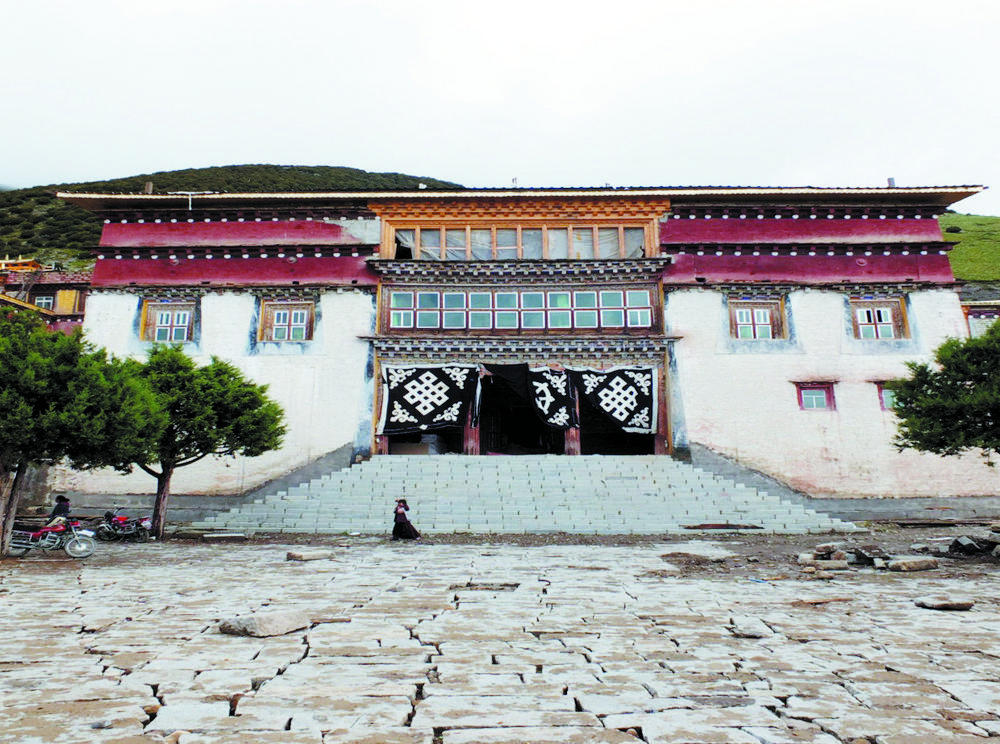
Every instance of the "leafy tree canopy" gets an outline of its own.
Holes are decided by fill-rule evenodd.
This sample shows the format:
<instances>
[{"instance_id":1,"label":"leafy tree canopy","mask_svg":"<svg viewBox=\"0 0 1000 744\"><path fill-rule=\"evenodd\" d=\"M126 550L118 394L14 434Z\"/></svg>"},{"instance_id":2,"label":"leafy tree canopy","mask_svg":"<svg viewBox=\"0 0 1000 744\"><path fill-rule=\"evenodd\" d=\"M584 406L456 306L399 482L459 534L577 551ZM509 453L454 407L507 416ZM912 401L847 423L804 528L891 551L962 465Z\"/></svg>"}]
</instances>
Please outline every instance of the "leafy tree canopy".
<instances>
[{"instance_id":1,"label":"leafy tree canopy","mask_svg":"<svg viewBox=\"0 0 1000 744\"><path fill-rule=\"evenodd\" d=\"M949 339L934 352L934 364L908 363L909 377L891 381L888 385L895 395L894 410L899 420L895 443L900 449L909 448L943 455L955 455L968 451L981 451L990 463L993 455L1000 452L1000 322L990 327L983 336L966 339Z\"/></svg>"},{"instance_id":2,"label":"leafy tree canopy","mask_svg":"<svg viewBox=\"0 0 1000 744\"><path fill-rule=\"evenodd\" d=\"M241 455L253 457L280 447L285 433L284 414L280 406L266 396L267 386L250 383L234 365L213 357L209 364L198 368L179 346L155 346L139 372L157 398L168 420L147 458L135 461L142 469L157 479L157 492L154 507L152 532L162 538L171 477L176 468L186 466L209 456Z\"/></svg>"},{"instance_id":3,"label":"leafy tree canopy","mask_svg":"<svg viewBox=\"0 0 1000 744\"><path fill-rule=\"evenodd\" d=\"M0 554L5 553L18 500L17 486L29 465L67 460L78 469L112 467L127 472L133 462L147 460L165 422L164 414L145 382L137 377L137 364L126 360L109 359L104 351L95 349L83 341L79 331L71 335L48 330L37 315L30 311L0 311Z\"/></svg>"}]
</instances>

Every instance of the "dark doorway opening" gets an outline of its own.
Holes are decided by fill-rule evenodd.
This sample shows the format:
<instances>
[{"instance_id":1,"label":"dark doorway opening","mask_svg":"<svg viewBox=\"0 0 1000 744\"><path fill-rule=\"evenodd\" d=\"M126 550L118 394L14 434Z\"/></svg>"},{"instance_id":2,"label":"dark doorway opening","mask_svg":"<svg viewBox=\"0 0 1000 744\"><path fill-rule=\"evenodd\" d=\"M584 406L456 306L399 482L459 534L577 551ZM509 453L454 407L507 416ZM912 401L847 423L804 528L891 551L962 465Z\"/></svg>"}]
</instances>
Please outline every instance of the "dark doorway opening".
<instances>
[{"instance_id":1,"label":"dark doorway opening","mask_svg":"<svg viewBox=\"0 0 1000 744\"><path fill-rule=\"evenodd\" d=\"M451 427L430 432L388 435L388 454L461 454L464 450L464 430L459 427Z\"/></svg>"},{"instance_id":2,"label":"dark doorway opening","mask_svg":"<svg viewBox=\"0 0 1000 744\"><path fill-rule=\"evenodd\" d=\"M581 455L647 455L655 453L655 436L651 434L640 434L624 432L603 412L594 407L583 395L579 400Z\"/></svg>"},{"instance_id":3,"label":"dark doorway opening","mask_svg":"<svg viewBox=\"0 0 1000 744\"><path fill-rule=\"evenodd\" d=\"M563 454L565 450L564 432L545 425L535 411L533 402L526 397L526 391L516 390L511 382L499 376L487 376L482 379L479 422L480 450L482 454L527 455L550 454Z\"/></svg>"}]
</instances>

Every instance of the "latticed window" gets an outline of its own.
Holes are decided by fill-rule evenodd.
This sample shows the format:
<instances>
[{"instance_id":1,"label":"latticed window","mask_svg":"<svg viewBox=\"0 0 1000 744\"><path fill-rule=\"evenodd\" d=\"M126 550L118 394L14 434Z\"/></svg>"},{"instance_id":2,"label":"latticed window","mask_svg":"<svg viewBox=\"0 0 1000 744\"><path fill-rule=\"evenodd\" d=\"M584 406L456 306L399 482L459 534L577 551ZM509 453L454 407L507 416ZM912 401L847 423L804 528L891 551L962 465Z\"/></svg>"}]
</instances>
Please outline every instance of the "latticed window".
<instances>
[{"instance_id":1,"label":"latticed window","mask_svg":"<svg viewBox=\"0 0 1000 744\"><path fill-rule=\"evenodd\" d=\"M782 304L779 300L730 300L729 304L730 312L730 323L731 335L736 338L745 339L775 339L784 337L784 330Z\"/></svg>"},{"instance_id":2,"label":"latticed window","mask_svg":"<svg viewBox=\"0 0 1000 744\"><path fill-rule=\"evenodd\" d=\"M396 228L394 233L397 255L406 255L421 259L459 261L572 259L583 260L642 258L645 254L646 228L639 226L613 225L540 225L533 223L529 225L492 226L467 225L463 226Z\"/></svg>"},{"instance_id":3,"label":"latticed window","mask_svg":"<svg viewBox=\"0 0 1000 744\"><path fill-rule=\"evenodd\" d=\"M307 341L312 339L314 307L312 303L265 302L263 308L260 339L266 341L280 342L291 341Z\"/></svg>"},{"instance_id":4,"label":"latticed window","mask_svg":"<svg viewBox=\"0 0 1000 744\"><path fill-rule=\"evenodd\" d=\"M503 290L435 291L389 291L388 327L393 330L414 329L420 330L529 331L592 329L652 328L654 324L653 291L649 289L559 290Z\"/></svg>"},{"instance_id":5,"label":"latticed window","mask_svg":"<svg viewBox=\"0 0 1000 744\"><path fill-rule=\"evenodd\" d=\"M908 336L903 309L903 302L897 298L876 299L868 298L851 298L850 302L853 316L853 328L855 337L859 339L885 339L904 338Z\"/></svg>"},{"instance_id":6,"label":"latticed window","mask_svg":"<svg viewBox=\"0 0 1000 744\"><path fill-rule=\"evenodd\" d=\"M835 410L834 383L830 382L796 382L799 406L803 410Z\"/></svg>"},{"instance_id":7,"label":"latticed window","mask_svg":"<svg viewBox=\"0 0 1000 744\"><path fill-rule=\"evenodd\" d=\"M167 343L187 342L191 339L195 306L193 302L147 302L145 308L143 340Z\"/></svg>"}]
</instances>

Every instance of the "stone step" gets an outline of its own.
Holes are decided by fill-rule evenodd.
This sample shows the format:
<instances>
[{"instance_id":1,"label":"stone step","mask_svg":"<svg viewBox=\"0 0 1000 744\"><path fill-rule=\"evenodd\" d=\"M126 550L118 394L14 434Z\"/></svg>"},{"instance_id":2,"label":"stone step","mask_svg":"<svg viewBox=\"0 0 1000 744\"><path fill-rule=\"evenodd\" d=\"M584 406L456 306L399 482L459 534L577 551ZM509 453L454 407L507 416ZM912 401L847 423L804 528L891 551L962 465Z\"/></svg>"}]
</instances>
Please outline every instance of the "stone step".
<instances>
[{"instance_id":1,"label":"stone step","mask_svg":"<svg viewBox=\"0 0 1000 744\"><path fill-rule=\"evenodd\" d=\"M423 532L513 532L558 531L598 534L683 532L691 524L753 524L771 532L855 531L854 526L666 457L552 456L527 457L381 456L346 470L327 473L305 483L269 494L197 524L215 528L294 532L334 533L352 531L381 534L391 527L391 510L396 498L405 497L411 502L413 520Z\"/></svg>"}]
</instances>

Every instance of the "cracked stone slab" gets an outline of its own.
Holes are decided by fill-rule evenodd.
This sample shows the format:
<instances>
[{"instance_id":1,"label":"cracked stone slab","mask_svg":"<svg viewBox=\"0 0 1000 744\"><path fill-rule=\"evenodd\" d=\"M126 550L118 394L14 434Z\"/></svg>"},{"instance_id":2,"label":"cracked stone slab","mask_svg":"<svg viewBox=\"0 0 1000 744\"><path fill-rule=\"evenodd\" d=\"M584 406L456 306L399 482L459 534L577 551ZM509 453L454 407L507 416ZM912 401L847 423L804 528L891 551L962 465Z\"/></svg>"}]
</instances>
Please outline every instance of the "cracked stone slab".
<instances>
[{"instance_id":1,"label":"cracked stone slab","mask_svg":"<svg viewBox=\"0 0 1000 744\"><path fill-rule=\"evenodd\" d=\"M456 729L445 730L442 737L442 744L523 744L527 742L534 744L637 744L638 738L619 731L596 727L577 729L569 727L522 727L518 728Z\"/></svg>"}]
</instances>

